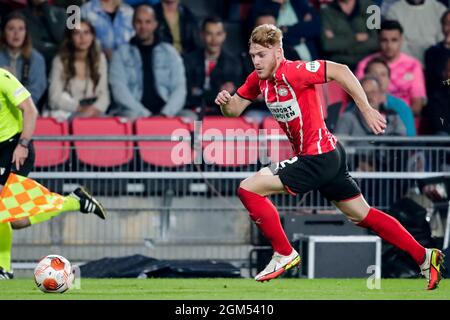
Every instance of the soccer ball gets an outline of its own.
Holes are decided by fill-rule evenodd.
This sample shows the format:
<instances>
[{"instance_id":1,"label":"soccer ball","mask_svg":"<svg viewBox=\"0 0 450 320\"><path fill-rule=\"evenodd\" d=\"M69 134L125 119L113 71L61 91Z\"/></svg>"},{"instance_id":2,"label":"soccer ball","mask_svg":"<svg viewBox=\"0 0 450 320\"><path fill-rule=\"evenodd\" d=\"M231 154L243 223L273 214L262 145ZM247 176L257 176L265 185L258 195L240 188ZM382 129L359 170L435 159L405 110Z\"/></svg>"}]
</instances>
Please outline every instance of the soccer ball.
<instances>
[{"instance_id":1,"label":"soccer ball","mask_svg":"<svg viewBox=\"0 0 450 320\"><path fill-rule=\"evenodd\" d=\"M48 293L62 293L71 288L74 276L70 262L65 258L59 255L48 255L41 259L38 263L34 271L34 277L37 287L42 291Z\"/></svg>"}]
</instances>

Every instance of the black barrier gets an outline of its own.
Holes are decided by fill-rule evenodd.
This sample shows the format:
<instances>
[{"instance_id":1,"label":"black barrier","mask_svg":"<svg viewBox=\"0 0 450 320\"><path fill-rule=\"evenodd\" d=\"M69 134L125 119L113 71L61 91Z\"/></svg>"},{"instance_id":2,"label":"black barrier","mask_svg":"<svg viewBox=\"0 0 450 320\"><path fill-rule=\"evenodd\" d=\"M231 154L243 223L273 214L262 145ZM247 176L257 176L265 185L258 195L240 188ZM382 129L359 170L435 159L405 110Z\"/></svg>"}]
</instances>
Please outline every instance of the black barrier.
<instances>
[{"instance_id":1,"label":"black barrier","mask_svg":"<svg viewBox=\"0 0 450 320\"><path fill-rule=\"evenodd\" d=\"M241 277L240 269L229 263L210 260L160 260L140 255L135 255L131 256L114 258L105 258L98 260L92 261L80 267L82 276L88 278L184 278L237 278Z\"/></svg>"}]
</instances>

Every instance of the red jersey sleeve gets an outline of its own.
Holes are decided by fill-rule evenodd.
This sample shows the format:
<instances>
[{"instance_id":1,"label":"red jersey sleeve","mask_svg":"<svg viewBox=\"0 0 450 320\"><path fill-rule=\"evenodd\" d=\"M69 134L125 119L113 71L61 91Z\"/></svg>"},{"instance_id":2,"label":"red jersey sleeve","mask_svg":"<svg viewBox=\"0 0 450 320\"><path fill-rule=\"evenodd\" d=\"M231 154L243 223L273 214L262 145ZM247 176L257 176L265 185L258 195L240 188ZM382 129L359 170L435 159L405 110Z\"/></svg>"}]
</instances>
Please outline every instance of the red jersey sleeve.
<instances>
[{"instance_id":1,"label":"red jersey sleeve","mask_svg":"<svg viewBox=\"0 0 450 320\"><path fill-rule=\"evenodd\" d=\"M237 92L237 95L244 99L252 101L256 99L261 92L260 93L259 79L257 75L256 71L253 71L247 78L245 82L242 86L238 88Z\"/></svg>"},{"instance_id":2,"label":"red jersey sleeve","mask_svg":"<svg viewBox=\"0 0 450 320\"><path fill-rule=\"evenodd\" d=\"M305 87L310 86L317 84L322 84L327 82L326 69L326 60L316 60L311 62L297 61L293 62L288 70L288 77L298 84Z\"/></svg>"}]
</instances>

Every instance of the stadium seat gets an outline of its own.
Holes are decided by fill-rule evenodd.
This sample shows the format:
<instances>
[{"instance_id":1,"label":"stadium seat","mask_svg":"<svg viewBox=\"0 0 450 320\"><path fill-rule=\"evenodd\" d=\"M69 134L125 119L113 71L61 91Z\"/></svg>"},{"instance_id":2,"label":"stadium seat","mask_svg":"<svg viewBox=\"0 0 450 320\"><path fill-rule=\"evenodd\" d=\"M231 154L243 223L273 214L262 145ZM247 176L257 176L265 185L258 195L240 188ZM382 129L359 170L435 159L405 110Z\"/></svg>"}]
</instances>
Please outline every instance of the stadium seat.
<instances>
[{"instance_id":1,"label":"stadium seat","mask_svg":"<svg viewBox=\"0 0 450 320\"><path fill-rule=\"evenodd\" d=\"M344 112L350 100L349 96L336 81L332 81L327 83L315 85L317 98L318 101L322 107L324 119L326 120L327 127L333 132L340 114Z\"/></svg>"},{"instance_id":2,"label":"stadium seat","mask_svg":"<svg viewBox=\"0 0 450 320\"><path fill-rule=\"evenodd\" d=\"M289 141L272 141L268 140L267 145L267 151L266 155L270 160L272 162L278 162L287 159L291 158L294 154L291 145ZM262 129L266 130L268 136L275 135L280 135L282 136L286 134L283 131L279 126L277 121L271 117L266 117L262 124Z\"/></svg>"},{"instance_id":3,"label":"stadium seat","mask_svg":"<svg viewBox=\"0 0 450 320\"><path fill-rule=\"evenodd\" d=\"M151 171L166 171L193 170L186 167L193 162L194 153L191 147L191 141L185 138L191 138L192 127L192 123L186 123L180 118L151 117L149 118L141 118L135 121L135 133L139 136L158 136L183 137L183 141L138 141L139 156L145 165L140 170ZM187 179L169 179L160 178L156 179L145 179L141 180L144 184L147 195L162 195L165 202L170 203L172 197L177 196L182 196L189 192L189 188L191 181Z\"/></svg>"},{"instance_id":4,"label":"stadium seat","mask_svg":"<svg viewBox=\"0 0 450 320\"><path fill-rule=\"evenodd\" d=\"M342 111L342 103L338 102L328 106L327 111L327 116L325 120L326 125L330 132L333 133L335 132L336 126Z\"/></svg>"},{"instance_id":5,"label":"stadium seat","mask_svg":"<svg viewBox=\"0 0 450 320\"><path fill-rule=\"evenodd\" d=\"M343 112L344 111L346 106L350 100L350 98L346 91L335 81L332 81L325 84L324 85L324 93L326 105L327 107L334 104L338 102L342 103L342 107L341 111Z\"/></svg>"},{"instance_id":6,"label":"stadium seat","mask_svg":"<svg viewBox=\"0 0 450 320\"><path fill-rule=\"evenodd\" d=\"M326 99L325 101L324 85L322 84L316 84L315 86L317 99L322 109L324 117L325 118L327 117L328 113Z\"/></svg>"},{"instance_id":7,"label":"stadium seat","mask_svg":"<svg viewBox=\"0 0 450 320\"><path fill-rule=\"evenodd\" d=\"M40 168L45 168L62 165L69 159L69 141L35 141L34 145L36 153L35 162L35 167ZM64 121L61 122L53 118L38 118L36 124L34 136L66 136L69 134L68 127L68 123Z\"/></svg>"},{"instance_id":8,"label":"stadium seat","mask_svg":"<svg viewBox=\"0 0 450 320\"><path fill-rule=\"evenodd\" d=\"M329 107L335 105L339 103L341 106L340 113L345 111L345 109L350 100L349 96L336 81L332 81L327 83L315 85L317 98L319 103L321 104L323 110L323 114L325 119L328 117Z\"/></svg>"},{"instance_id":9,"label":"stadium seat","mask_svg":"<svg viewBox=\"0 0 450 320\"><path fill-rule=\"evenodd\" d=\"M133 157L133 142L129 141L75 141L74 143L78 160L83 164L103 168L120 166L129 163ZM128 136L132 135L132 127L130 122L124 118L112 117L110 118L75 118L72 122L72 133L76 136L87 136L91 135L98 136Z\"/></svg>"},{"instance_id":10,"label":"stadium seat","mask_svg":"<svg viewBox=\"0 0 450 320\"><path fill-rule=\"evenodd\" d=\"M142 160L146 163L152 165L164 167L176 167L192 163L193 157L190 140L185 140L184 142L176 141L138 141L139 154ZM190 138L191 125L183 122L181 118L149 117L151 118L140 118L135 123L135 133L139 136L168 136ZM173 154L176 150L180 150L180 153Z\"/></svg>"},{"instance_id":11,"label":"stadium seat","mask_svg":"<svg viewBox=\"0 0 450 320\"><path fill-rule=\"evenodd\" d=\"M256 139L252 141L226 141L222 140L212 141L203 141L203 152L204 162L208 164L213 164L222 167L236 167L257 164L258 154L258 142ZM245 117L232 118L228 118L216 116L208 116L203 119L202 130L203 140L207 137L217 137L221 138L228 137L252 137L256 138L258 135L258 123L250 122Z\"/></svg>"}]
</instances>

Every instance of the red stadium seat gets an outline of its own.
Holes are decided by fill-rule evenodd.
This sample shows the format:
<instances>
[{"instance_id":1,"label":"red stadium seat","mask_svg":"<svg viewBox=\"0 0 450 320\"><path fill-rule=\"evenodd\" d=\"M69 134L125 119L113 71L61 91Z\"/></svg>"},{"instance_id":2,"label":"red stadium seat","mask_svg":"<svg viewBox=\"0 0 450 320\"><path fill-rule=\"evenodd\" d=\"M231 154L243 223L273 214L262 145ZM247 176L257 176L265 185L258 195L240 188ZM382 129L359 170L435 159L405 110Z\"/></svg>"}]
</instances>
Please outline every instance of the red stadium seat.
<instances>
[{"instance_id":1,"label":"red stadium seat","mask_svg":"<svg viewBox=\"0 0 450 320\"><path fill-rule=\"evenodd\" d=\"M133 159L133 142L129 141L77 141L74 143L76 150L76 154L81 163L98 167L113 167L127 164ZM110 118L75 118L72 122L72 135L79 136L93 135L98 136L128 136L132 135L132 127L130 122L124 118L112 117Z\"/></svg>"},{"instance_id":2,"label":"red stadium seat","mask_svg":"<svg viewBox=\"0 0 450 320\"><path fill-rule=\"evenodd\" d=\"M320 104L322 108L324 118L326 121L328 127L333 133L340 114L344 112L350 100L349 96L336 81L332 81L324 84L319 84L315 86L316 90L317 99Z\"/></svg>"},{"instance_id":3,"label":"red stadium seat","mask_svg":"<svg viewBox=\"0 0 450 320\"><path fill-rule=\"evenodd\" d=\"M267 147L268 151L266 156L273 162L279 162L291 158L294 154L291 145L289 141L274 141L268 140ZM283 131L279 126L277 121L271 117L266 117L262 124L262 129L266 130L268 136L275 135L286 135Z\"/></svg>"},{"instance_id":4,"label":"red stadium seat","mask_svg":"<svg viewBox=\"0 0 450 320\"><path fill-rule=\"evenodd\" d=\"M34 144L36 152L35 163L35 167L41 168L42 167L50 167L64 164L69 158L69 142L65 141L35 141ZM66 136L69 134L67 122L60 122L53 118L38 118L36 124L36 128L33 136Z\"/></svg>"},{"instance_id":5,"label":"red stadium seat","mask_svg":"<svg viewBox=\"0 0 450 320\"><path fill-rule=\"evenodd\" d=\"M317 99L322 109L324 117L325 119L327 116L327 104L325 99L324 86L323 84L316 84L315 86Z\"/></svg>"},{"instance_id":6,"label":"red stadium seat","mask_svg":"<svg viewBox=\"0 0 450 320\"><path fill-rule=\"evenodd\" d=\"M346 106L350 99L350 98L346 91L335 81L331 81L331 82L326 83L324 88L325 92L326 105L329 106L339 102L342 103L342 109L341 111L343 112Z\"/></svg>"},{"instance_id":7,"label":"red stadium seat","mask_svg":"<svg viewBox=\"0 0 450 320\"><path fill-rule=\"evenodd\" d=\"M245 117L234 118L230 118L215 116L208 116L203 119L202 128L202 132L203 138L210 137L254 137L255 140L249 141L226 141L222 140L212 141L203 141L203 155L204 161L208 164L213 164L226 167L235 167L245 165L256 164L258 157L258 142L256 139L258 135L258 127L256 123L250 122Z\"/></svg>"},{"instance_id":8,"label":"red stadium seat","mask_svg":"<svg viewBox=\"0 0 450 320\"><path fill-rule=\"evenodd\" d=\"M143 161L149 164L164 167L176 167L182 165L191 164L193 159L193 153L191 149L191 143L189 139L182 142L178 141L138 141L139 153ZM183 137L190 138L191 127L190 124L183 122L181 118L150 117L152 118L140 118L135 123L135 131L138 136L164 136Z\"/></svg>"}]
</instances>

